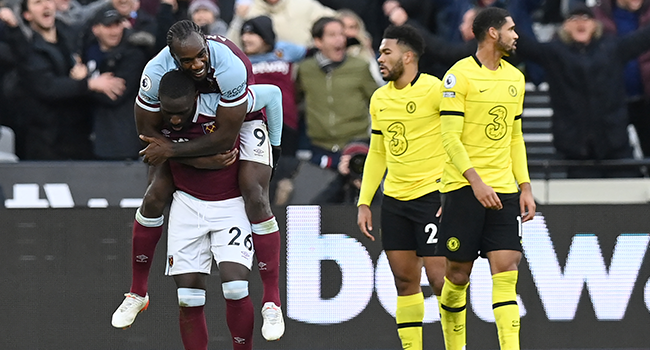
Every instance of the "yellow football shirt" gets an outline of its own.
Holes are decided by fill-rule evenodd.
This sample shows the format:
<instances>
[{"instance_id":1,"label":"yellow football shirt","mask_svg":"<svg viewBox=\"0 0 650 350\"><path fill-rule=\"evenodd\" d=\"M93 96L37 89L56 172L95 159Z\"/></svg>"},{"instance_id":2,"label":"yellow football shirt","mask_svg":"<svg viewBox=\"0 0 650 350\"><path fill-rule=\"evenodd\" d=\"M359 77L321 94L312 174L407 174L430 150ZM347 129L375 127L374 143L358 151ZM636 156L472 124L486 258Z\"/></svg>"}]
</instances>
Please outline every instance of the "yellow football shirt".
<instances>
[{"instance_id":1,"label":"yellow football shirt","mask_svg":"<svg viewBox=\"0 0 650 350\"><path fill-rule=\"evenodd\" d=\"M384 190L385 195L404 201L415 199L439 189L442 170L446 155L441 142L439 106L441 97L440 92L441 81L433 76L422 73L415 78L413 82L402 89L397 89L392 81L376 90L370 101L370 111L372 123L372 132L369 153L365 162L359 204L369 205L385 173Z\"/></svg>"},{"instance_id":2,"label":"yellow football shirt","mask_svg":"<svg viewBox=\"0 0 650 350\"><path fill-rule=\"evenodd\" d=\"M474 55L457 62L446 74L442 87L440 110L443 145L448 156L443 172L441 192L449 192L470 184L462 174L470 168L474 168L485 183L499 193L514 193L518 191L518 183L530 182L527 166L526 153L521 124L525 83L523 74L508 62L501 60L499 67L494 71L484 67Z\"/></svg>"}]
</instances>

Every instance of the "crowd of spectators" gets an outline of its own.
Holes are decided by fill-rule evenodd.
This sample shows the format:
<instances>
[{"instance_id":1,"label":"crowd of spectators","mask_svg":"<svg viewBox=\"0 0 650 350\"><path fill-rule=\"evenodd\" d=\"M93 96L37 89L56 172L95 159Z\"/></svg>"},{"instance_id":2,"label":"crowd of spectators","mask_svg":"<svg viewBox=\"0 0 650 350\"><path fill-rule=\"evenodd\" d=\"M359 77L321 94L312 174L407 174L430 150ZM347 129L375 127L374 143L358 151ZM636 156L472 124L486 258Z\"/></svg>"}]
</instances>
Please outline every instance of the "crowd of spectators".
<instances>
[{"instance_id":1,"label":"crowd of spectators","mask_svg":"<svg viewBox=\"0 0 650 350\"><path fill-rule=\"evenodd\" d=\"M364 142L369 138L368 100L374 89L383 84L375 58L383 30L389 25L409 24L419 29L426 39L426 51L420 62L420 70L441 77L456 61L477 51L471 24L478 10L490 6L506 7L513 16L520 36L517 55L507 58L522 69L532 84L548 83L553 111L553 136L558 158L578 160L632 159L629 131L635 129L643 156L650 156L650 15L650 0L216 0L0 0L0 124L11 128L15 134L15 154L22 160L137 160L140 146L133 123L133 103L144 63L166 45L166 32L179 19L192 19L206 34L226 36L237 44L252 60L258 82L280 85L284 95L283 158L275 183L280 189L274 204L285 204L298 163L297 152L304 149L302 160L341 175L338 164L346 144ZM634 173L606 172L573 174L579 177L638 176Z\"/></svg>"}]
</instances>

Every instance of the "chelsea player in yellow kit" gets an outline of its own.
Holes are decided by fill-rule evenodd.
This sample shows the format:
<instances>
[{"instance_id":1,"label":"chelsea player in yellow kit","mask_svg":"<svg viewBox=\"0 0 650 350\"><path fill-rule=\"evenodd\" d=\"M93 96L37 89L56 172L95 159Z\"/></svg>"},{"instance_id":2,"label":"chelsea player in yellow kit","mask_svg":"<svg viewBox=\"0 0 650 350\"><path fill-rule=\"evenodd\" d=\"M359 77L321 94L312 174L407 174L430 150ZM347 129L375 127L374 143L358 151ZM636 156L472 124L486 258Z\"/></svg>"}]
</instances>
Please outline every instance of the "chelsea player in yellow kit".
<instances>
[{"instance_id":1,"label":"chelsea player in yellow kit","mask_svg":"<svg viewBox=\"0 0 650 350\"><path fill-rule=\"evenodd\" d=\"M438 220L437 213L440 207L439 189L443 166L446 156L441 141L439 108L441 83L438 78L418 72L418 60L424 49L423 39L413 27L407 26L387 27L382 40L378 61L383 78L389 83L376 90L370 101L370 112L372 120L372 132L369 152L365 163L358 205L358 224L362 232L373 241L371 212L369 206L385 174L384 193L381 209L381 239L395 282L397 294L396 322L403 349L422 350L422 325L424 314L424 299L420 283L423 264L435 295L439 295L442 287L445 260L443 256L434 256L438 230Z\"/></svg>"},{"instance_id":2,"label":"chelsea player in yellow kit","mask_svg":"<svg viewBox=\"0 0 650 350\"><path fill-rule=\"evenodd\" d=\"M522 256L521 235L521 224L534 218L536 208L531 189L521 123L525 85L523 73L501 58L514 51L518 37L514 30L514 23L507 11L497 8L487 8L478 13L472 25L478 44L477 53L458 62L444 76L440 109L443 146L448 156L443 172L441 189L442 209L440 243L437 251L447 257L445 278L440 300L441 320L447 350L464 349L466 342L466 292L473 263L480 254L489 260L493 282L492 294L493 308L501 349L519 349L519 333L520 323L516 289L518 266Z\"/></svg>"}]
</instances>

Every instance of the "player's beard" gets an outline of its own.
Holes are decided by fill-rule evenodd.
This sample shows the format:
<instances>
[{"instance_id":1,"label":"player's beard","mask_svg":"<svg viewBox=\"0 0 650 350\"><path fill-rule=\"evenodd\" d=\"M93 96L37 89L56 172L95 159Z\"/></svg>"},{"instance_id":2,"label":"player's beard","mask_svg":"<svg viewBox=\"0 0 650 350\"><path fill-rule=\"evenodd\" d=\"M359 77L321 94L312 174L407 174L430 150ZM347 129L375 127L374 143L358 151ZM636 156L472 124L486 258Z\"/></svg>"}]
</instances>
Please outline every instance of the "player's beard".
<instances>
[{"instance_id":1,"label":"player's beard","mask_svg":"<svg viewBox=\"0 0 650 350\"><path fill-rule=\"evenodd\" d=\"M513 44L509 46L504 42L503 42L501 34L500 33L496 44L497 45L496 49L504 55L502 56L509 56L513 54L514 54L514 41Z\"/></svg>"},{"instance_id":2,"label":"player's beard","mask_svg":"<svg viewBox=\"0 0 650 350\"><path fill-rule=\"evenodd\" d=\"M402 59L400 58L396 63L393 68L388 71L388 75L382 77L384 81L396 81L404 72L404 67Z\"/></svg>"}]
</instances>

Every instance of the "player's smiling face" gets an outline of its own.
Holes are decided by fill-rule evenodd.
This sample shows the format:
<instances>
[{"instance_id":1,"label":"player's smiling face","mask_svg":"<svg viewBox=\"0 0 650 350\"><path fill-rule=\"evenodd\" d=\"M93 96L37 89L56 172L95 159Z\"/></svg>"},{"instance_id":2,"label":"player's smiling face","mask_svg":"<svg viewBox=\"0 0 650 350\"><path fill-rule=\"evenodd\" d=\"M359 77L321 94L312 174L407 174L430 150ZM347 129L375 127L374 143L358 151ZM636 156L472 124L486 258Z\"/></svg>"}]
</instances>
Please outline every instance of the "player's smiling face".
<instances>
[{"instance_id":1,"label":"player's smiling face","mask_svg":"<svg viewBox=\"0 0 650 350\"><path fill-rule=\"evenodd\" d=\"M404 72L403 58L404 52L398 43L397 39L382 39L379 50L380 54L378 61L380 72L385 81L396 81Z\"/></svg>"},{"instance_id":2,"label":"player's smiling face","mask_svg":"<svg viewBox=\"0 0 650 350\"><path fill-rule=\"evenodd\" d=\"M209 64L209 53L207 44L204 38L199 33L194 33L183 41L175 40L170 47L170 52L179 64L181 69L192 77L196 81L200 81L206 78L210 67Z\"/></svg>"},{"instance_id":3,"label":"player's smiling face","mask_svg":"<svg viewBox=\"0 0 650 350\"><path fill-rule=\"evenodd\" d=\"M498 32L499 34L497 42L497 49L502 52L506 57L515 52L516 47L516 40L519 38L515 30L515 24L512 17L506 17L506 23L500 28Z\"/></svg>"},{"instance_id":4,"label":"player's smiling face","mask_svg":"<svg viewBox=\"0 0 650 350\"><path fill-rule=\"evenodd\" d=\"M172 98L164 96L161 96L160 101L160 110L165 124L170 126L175 131L181 131L183 127L191 123L192 118L196 111L196 101L199 94L191 96L185 96L178 98Z\"/></svg>"}]
</instances>

